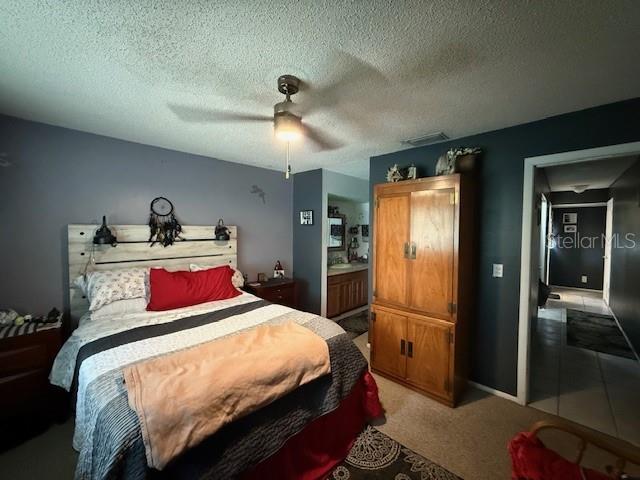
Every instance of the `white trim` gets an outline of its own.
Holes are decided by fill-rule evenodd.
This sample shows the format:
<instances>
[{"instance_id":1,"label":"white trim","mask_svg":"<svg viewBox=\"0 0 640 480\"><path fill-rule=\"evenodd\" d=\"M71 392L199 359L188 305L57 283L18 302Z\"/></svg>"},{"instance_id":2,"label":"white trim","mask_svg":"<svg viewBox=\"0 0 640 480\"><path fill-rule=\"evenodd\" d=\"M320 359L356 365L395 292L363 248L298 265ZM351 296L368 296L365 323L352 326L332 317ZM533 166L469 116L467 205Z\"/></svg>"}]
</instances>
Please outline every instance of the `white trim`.
<instances>
[{"instance_id":1,"label":"white trim","mask_svg":"<svg viewBox=\"0 0 640 480\"><path fill-rule=\"evenodd\" d=\"M520 291L519 323L518 330L518 354L517 397L518 403L526 405L528 401L529 353L530 305L532 238L534 215L534 179L535 169L557 165L575 163L638 154L640 150L640 141L622 144L526 158L524 159L522 228Z\"/></svg>"},{"instance_id":2,"label":"white trim","mask_svg":"<svg viewBox=\"0 0 640 480\"><path fill-rule=\"evenodd\" d=\"M518 398L512 395L505 392L500 391L476 382L468 381L467 383L472 386L480 390L494 395L514 402L519 403Z\"/></svg>"},{"instance_id":3,"label":"white trim","mask_svg":"<svg viewBox=\"0 0 640 480\"><path fill-rule=\"evenodd\" d=\"M578 287L571 287L559 285L548 285L552 288L558 288L568 290L574 290L578 292L586 292L603 293L603 290L597 289L593 289Z\"/></svg>"},{"instance_id":4,"label":"white trim","mask_svg":"<svg viewBox=\"0 0 640 480\"><path fill-rule=\"evenodd\" d=\"M610 198L606 204L605 240L604 265L603 294L603 299L606 305L609 306L610 300L611 263L612 249L613 225L613 198Z\"/></svg>"},{"instance_id":5,"label":"white trim","mask_svg":"<svg viewBox=\"0 0 640 480\"><path fill-rule=\"evenodd\" d=\"M327 283L328 263L328 196L327 180L325 178L325 170L321 169L322 193L322 211L319 213L318 218L322 223L321 232L322 237L321 242L321 246L322 250L321 255L321 310L320 314L322 317L326 317L327 304L327 295L328 287Z\"/></svg>"},{"instance_id":6,"label":"white trim","mask_svg":"<svg viewBox=\"0 0 640 480\"><path fill-rule=\"evenodd\" d=\"M605 202L595 202L593 203L585 203L563 204L559 204L553 207L557 209L570 208L575 208L596 207L602 207L607 205L607 203Z\"/></svg>"}]
</instances>

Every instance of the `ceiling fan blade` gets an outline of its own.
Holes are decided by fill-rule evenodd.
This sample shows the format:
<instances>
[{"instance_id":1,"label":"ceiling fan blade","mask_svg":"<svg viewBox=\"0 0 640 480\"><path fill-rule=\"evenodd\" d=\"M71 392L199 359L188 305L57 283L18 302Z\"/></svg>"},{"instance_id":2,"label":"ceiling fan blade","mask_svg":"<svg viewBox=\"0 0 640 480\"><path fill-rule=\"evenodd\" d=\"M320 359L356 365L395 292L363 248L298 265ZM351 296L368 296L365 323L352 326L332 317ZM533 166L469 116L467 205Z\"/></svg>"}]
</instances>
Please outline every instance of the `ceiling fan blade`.
<instances>
[{"instance_id":1,"label":"ceiling fan blade","mask_svg":"<svg viewBox=\"0 0 640 480\"><path fill-rule=\"evenodd\" d=\"M313 143L317 150L324 151L335 150L345 146L345 143L339 140L334 138L327 134L320 131L319 129L303 124L302 127L304 135Z\"/></svg>"},{"instance_id":2,"label":"ceiling fan blade","mask_svg":"<svg viewBox=\"0 0 640 480\"><path fill-rule=\"evenodd\" d=\"M263 122L273 122L273 116L248 114L237 112L209 109L180 105L168 104L169 109L180 119L186 122L193 123L224 122L242 121Z\"/></svg>"},{"instance_id":3,"label":"ceiling fan blade","mask_svg":"<svg viewBox=\"0 0 640 480\"><path fill-rule=\"evenodd\" d=\"M303 101L301 113L308 113L312 111L327 109L338 105L344 97L366 98L368 90L363 88L363 84L367 86L369 90L373 87L379 88L388 86L391 82L382 72L372 65L346 52L337 52L331 61L332 65L330 71L340 72L326 84L316 87L303 81L300 88L306 93L302 98L308 97L308 101Z\"/></svg>"}]
</instances>

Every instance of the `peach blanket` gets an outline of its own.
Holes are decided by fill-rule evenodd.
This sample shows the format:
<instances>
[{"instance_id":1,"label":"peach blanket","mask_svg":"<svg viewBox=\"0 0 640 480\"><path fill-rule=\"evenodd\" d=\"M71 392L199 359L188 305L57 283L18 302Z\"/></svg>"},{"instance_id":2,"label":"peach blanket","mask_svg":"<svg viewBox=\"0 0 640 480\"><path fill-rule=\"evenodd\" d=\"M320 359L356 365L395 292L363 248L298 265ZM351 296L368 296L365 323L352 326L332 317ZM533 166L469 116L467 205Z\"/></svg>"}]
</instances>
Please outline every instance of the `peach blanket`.
<instances>
[{"instance_id":1,"label":"peach blanket","mask_svg":"<svg viewBox=\"0 0 640 480\"><path fill-rule=\"evenodd\" d=\"M290 321L280 325L262 325L252 330L220 339L168 355L141 362L126 368L124 372L129 404L139 416L148 465L159 470L183 451L196 445L225 425L270 403L302 385L330 372L330 361L327 343L322 338L306 328Z\"/></svg>"}]
</instances>

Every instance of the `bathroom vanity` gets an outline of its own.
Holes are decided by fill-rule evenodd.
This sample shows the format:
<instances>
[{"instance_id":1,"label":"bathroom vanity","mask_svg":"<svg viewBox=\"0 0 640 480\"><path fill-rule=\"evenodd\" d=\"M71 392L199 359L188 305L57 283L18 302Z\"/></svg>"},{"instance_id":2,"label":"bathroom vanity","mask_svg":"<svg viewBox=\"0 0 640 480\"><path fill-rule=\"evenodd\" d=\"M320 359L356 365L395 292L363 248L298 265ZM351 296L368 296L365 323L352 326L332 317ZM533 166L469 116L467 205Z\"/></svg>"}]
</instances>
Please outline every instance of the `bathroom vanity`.
<instances>
[{"instance_id":1,"label":"bathroom vanity","mask_svg":"<svg viewBox=\"0 0 640 480\"><path fill-rule=\"evenodd\" d=\"M331 266L328 270L327 287L327 307L326 316L330 318L368 304L368 264L360 263L344 263Z\"/></svg>"}]
</instances>

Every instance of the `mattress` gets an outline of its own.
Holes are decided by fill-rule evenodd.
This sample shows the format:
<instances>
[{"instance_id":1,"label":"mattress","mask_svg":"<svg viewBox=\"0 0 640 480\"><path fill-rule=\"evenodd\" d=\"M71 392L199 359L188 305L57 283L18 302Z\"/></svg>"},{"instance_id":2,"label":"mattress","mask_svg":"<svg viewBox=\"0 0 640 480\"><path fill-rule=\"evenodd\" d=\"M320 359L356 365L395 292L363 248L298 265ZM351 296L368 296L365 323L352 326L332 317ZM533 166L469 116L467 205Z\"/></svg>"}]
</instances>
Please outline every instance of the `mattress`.
<instances>
[{"instance_id":1,"label":"mattress","mask_svg":"<svg viewBox=\"0 0 640 480\"><path fill-rule=\"evenodd\" d=\"M73 445L80 453L75 478L114 478L141 479L149 476L138 418L128 404L122 371L128 365L249 330L263 324L276 324L293 321L308 328L323 338L329 347L332 373L303 386L259 410L228 425L169 465L167 469L153 474L174 478L232 478L274 454L290 438L315 419L335 409L367 370L366 360L344 331L335 322L316 315L269 303L247 293L234 298L166 312L144 312L97 319L84 318L58 354L50 376L51 382L70 391L76 406L76 422Z\"/></svg>"}]
</instances>

